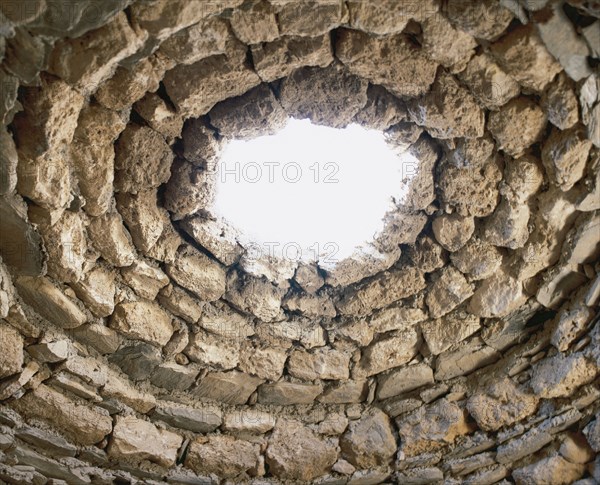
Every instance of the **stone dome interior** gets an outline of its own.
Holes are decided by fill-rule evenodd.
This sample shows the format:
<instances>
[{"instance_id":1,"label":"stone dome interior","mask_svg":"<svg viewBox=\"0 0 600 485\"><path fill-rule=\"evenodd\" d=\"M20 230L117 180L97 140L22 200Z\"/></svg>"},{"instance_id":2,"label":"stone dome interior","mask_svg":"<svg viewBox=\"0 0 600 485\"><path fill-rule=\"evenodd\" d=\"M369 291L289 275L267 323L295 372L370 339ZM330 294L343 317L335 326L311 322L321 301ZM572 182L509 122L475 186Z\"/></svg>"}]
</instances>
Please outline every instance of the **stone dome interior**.
<instances>
[{"instance_id":1,"label":"stone dome interior","mask_svg":"<svg viewBox=\"0 0 600 485\"><path fill-rule=\"evenodd\" d=\"M600 482L600 317L600 83L599 78L600 6L589 1L467 0L84 0L69 3L46 0L0 1L0 319L0 483L21 484L381 484L592 484ZM389 147L418 161L402 184L406 195L386 212L381 230L359 250L332 263L277 257L256 249L241 231L213 209L219 162L230 140L250 140L280 132L290 118L338 129L355 124L384 134Z\"/></svg>"}]
</instances>

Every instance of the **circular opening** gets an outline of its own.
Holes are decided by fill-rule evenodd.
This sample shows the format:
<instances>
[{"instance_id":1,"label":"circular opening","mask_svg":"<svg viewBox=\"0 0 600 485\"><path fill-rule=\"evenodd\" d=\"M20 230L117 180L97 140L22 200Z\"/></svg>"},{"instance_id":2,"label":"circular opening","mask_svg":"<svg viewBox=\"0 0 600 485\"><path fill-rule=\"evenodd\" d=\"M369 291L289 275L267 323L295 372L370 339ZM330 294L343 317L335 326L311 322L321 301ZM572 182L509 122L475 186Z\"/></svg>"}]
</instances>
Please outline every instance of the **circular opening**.
<instances>
[{"instance_id":1,"label":"circular opening","mask_svg":"<svg viewBox=\"0 0 600 485\"><path fill-rule=\"evenodd\" d=\"M231 140L225 148L218 165L216 197L212 210L239 230L250 245L264 255L296 261L315 261L330 266L358 251L368 252L367 246L383 228L385 215L405 199L411 178L417 171L418 160L410 153L400 152L387 143L383 133L353 123L343 130L313 124L308 120L298 120L291 118L283 129L274 135L258 137L250 140Z\"/></svg>"}]
</instances>

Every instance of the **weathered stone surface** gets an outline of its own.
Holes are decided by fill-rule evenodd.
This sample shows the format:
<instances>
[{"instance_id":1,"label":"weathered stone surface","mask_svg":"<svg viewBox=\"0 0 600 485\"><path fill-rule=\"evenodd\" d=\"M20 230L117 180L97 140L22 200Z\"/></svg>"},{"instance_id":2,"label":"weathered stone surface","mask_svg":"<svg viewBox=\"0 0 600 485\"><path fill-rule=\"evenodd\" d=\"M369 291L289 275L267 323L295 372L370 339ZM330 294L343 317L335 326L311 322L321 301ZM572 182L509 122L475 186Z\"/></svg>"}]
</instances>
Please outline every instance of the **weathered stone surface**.
<instances>
[{"instance_id":1,"label":"weathered stone surface","mask_svg":"<svg viewBox=\"0 0 600 485\"><path fill-rule=\"evenodd\" d=\"M303 37L285 36L269 43L253 45L251 49L253 62L256 72L263 82L271 82L287 76L298 68L305 66L318 66L324 68L333 62L333 55L330 35L323 35L315 37Z\"/></svg>"},{"instance_id":2,"label":"weathered stone surface","mask_svg":"<svg viewBox=\"0 0 600 485\"><path fill-rule=\"evenodd\" d=\"M112 370L109 369L106 382L101 391L102 396L119 400L140 413L147 413L153 409L156 405L156 398L151 394L140 391L133 386L128 380Z\"/></svg>"},{"instance_id":3,"label":"weathered stone surface","mask_svg":"<svg viewBox=\"0 0 600 485\"><path fill-rule=\"evenodd\" d=\"M229 266L234 264L240 258L243 253L243 248L238 242L239 234L237 230L229 225L227 221L221 218L213 219L207 218L200 216L187 218L180 223L183 230L189 234L195 241L212 254L225 265Z\"/></svg>"},{"instance_id":4,"label":"weathered stone surface","mask_svg":"<svg viewBox=\"0 0 600 485\"><path fill-rule=\"evenodd\" d=\"M396 440L388 417L381 411L377 409L373 409L356 421L351 421L347 430L340 440L340 446L344 457L351 463L360 468L367 468L382 465L386 465L390 460L396 451Z\"/></svg>"},{"instance_id":5,"label":"weathered stone surface","mask_svg":"<svg viewBox=\"0 0 600 485\"><path fill-rule=\"evenodd\" d=\"M562 307L560 312L555 318L551 339L551 343L561 352L567 351L570 345L585 332L587 326L594 316L594 311L588 307L580 306L576 306L569 310L566 304Z\"/></svg>"},{"instance_id":6,"label":"weathered stone surface","mask_svg":"<svg viewBox=\"0 0 600 485\"><path fill-rule=\"evenodd\" d=\"M432 223L432 229L437 241L446 249L451 252L455 252L462 248L468 241L471 237L475 228L474 218L470 217L463 217L458 214L442 214L434 219Z\"/></svg>"},{"instance_id":7,"label":"weathered stone surface","mask_svg":"<svg viewBox=\"0 0 600 485\"><path fill-rule=\"evenodd\" d=\"M372 129L386 130L407 118L407 112L404 103L398 98L389 93L385 88L375 85L369 85L367 92L367 103L356 115L353 121Z\"/></svg>"},{"instance_id":8,"label":"weathered stone surface","mask_svg":"<svg viewBox=\"0 0 600 485\"><path fill-rule=\"evenodd\" d=\"M241 311L254 315L265 322L275 321L281 319L282 312L280 307L283 296L283 292L282 288L274 286L268 281L247 275L240 275L236 272L232 272L228 275L227 284L227 291L224 298Z\"/></svg>"},{"instance_id":9,"label":"weathered stone surface","mask_svg":"<svg viewBox=\"0 0 600 485\"><path fill-rule=\"evenodd\" d=\"M520 88L517 82L500 68L489 54L482 53L473 57L462 72L457 75L468 87L475 98L486 107L490 109L497 109L519 94ZM466 4L466 2L452 2L458 4Z\"/></svg>"},{"instance_id":10,"label":"weathered stone surface","mask_svg":"<svg viewBox=\"0 0 600 485\"><path fill-rule=\"evenodd\" d=\"M123 462L138 463L144 459L166 467L173 466L177 456L177 452L183 441L182 437L172 432L159 429L149 422L130 416L117 416L116 422L108 449L108 456Z\"/></svg>"},{"instance_id":11,"label":"weathered stone surface","mask_svg":"<svg viewBox=\"0 0 600 485\"><path fill-rule=\"evenodd\" d=\"M553 125L562 130L565 130L574 126L579 120L579 112L578 101L571 82L564 73L560 73L552 84L549 85L542 98L542 105L547 113L548 119Z\"/></svg>"},{"instance_id":12,"label":"weathered stone surface","mask_svg":"<svg viewBox=\"0 0 600 485\"><path fill-rule=\"evenodd\" d=\"M88 231L93 245L99 252L103 259L112 265L118 267L123 267L131 265L134 261L136 256L135 249L130 235L124 226L123 221L119 213L113 212L93 219L88 227Z\"/></svg>"},{"instance_id":13,"label":"weathered stone surface","mask_svg":"<svg viewBox=\"0 0 600 485\"><path fill-rule=\"evenodd\" d=\"M281 478L305 481L309 481L326 473L337 460L337 452L334 444L320 438L308 428L296 421L279 418L270 438L266 453L266 461L272 474Z\"/></svg>"},{"instance_id":14,"label":"weathered stone surface","mask_svg":"<svg viewBox=\"0 0 600 485\"><path fill-rule=\"evenodd\" d=\"M122 116L110 110L95 104L90 104L81 111L70 152L78 179L78 186L86 203L84 209L89 215L100 216L109 210L113 192L114 170L114 159L115 155L113 143L125 127L126 123Z\"/></svg>"},{"instance_id":15,"label":"weathered stone surface","mask_svg":"<svg viewBox=\"0 0 600 485\"><path fill-rule=\"evenodd\" d=\"M333 383L327 385L323 393L318 397L318 401L324 403L338 404L357 403L365 401L367 397L369 389L366 380L346 380Z\"/></svg>"},{"instance_id":16,"label":"weathered stone surface","mask_svg":"<svg viewBox=\"0 0 600 485\"><path fill-rule=\"evenodd\" d=\"M217 262L189 246L181 248L175 260L166 267L167 274L180 285L189 290L200 298L205 301L214 301L220 298L225 292L225 272L221 265Z\"/></svg>"},{"instance_id":17,"label":"weathered stone surface","mask_svg":"<svg viewBox=\"0 0 600 485\"><path fill-rule=\"evenodd\" d=\"M394 370L386 374L382 374L377 377L378 386L377 387L377 398L381 400L400 395L425 385L434 383L433 373L430 367L425 364L417 364Z\"/></svg>"},{"instance_id":18,"label":"weathered stone surface","mask_svg":"<svg viewBox=\"0 0 600 485\"><path fill-rule=\"evenodd\" d=\"M284 80L281 87L280 98L283 107L289 116L298 119L309 118L314 124L325 124L332 127L339 128L344 127L350 123L356 114L367 103L367 89L368 83L364 80L349 73L346 69L336 64L324 69L309 67L297 70ZM305 95L310 92L310 96Z\"/></svg>"},{"instance_id":19,"label":"weathered stone surface","mask_svg":"<svg viewBox=\"0 0 600 485\"><path fill-rule=\"evenodd\" d=\"M483 111L469 92L460 86L455 78L449 74L444 73L438 76L432 86L430 93L418 100L413 100L407 104L411 119L420 126L424 126L432 136L443 139L460 137L467 138L478 138L483 136L484 132L485 116Z\"/></svg>"},{"instance_id":20,"label":"weathered stone surface","mask_svg":"<svg viewBox=\"0 0 600 485\"><path fill-rule=\"evenodd\" d=\"M600 420L598 419L598 415L596 415L596 419L592 421L584 428L583 432L590 446L594 451L598 452L600 449Z\"/></svg>"},{"instance_id":21,"label":"weathered stone surface","mask_svg":"<svg viewBox=\"0 0 600 485\"><path fill-rule=\"evenodd\" d=\"M23 346L24 342L22 337L16 329L2 321L0 324L0 341L2 344L2 351L0 354L0 378L4 378L17 373L21 370L24 361L23 350Z\"/></svg>"},{"instance_id":22,"label":"weathered stone surface","mask_svg":"<svg viewBox=\"0 0 600 485\"><path fill-rule=\"evenodd\" d=\"M594 451L586 440L585 436L580 433L569 432L564 438L561 444L559 452L562 456L572 463L583 464L587 463L593 460L595 456Z\"/></svg>"},{"instance_id":23,"label":"weathered stone surface","mask_svg":"<svg viewBox=\"0 0 600 485\"><path fill-rule=\"evenodd\" d=\"M289 374L294 377L305 380L330 379L347 379L349 375L350 356L342 352L333 350L318 349L312 352L297 350L291 353L287 366Z\"/></svg>"},{"instance_id":24,"label":"weathered stone surface","mask_svg":"<svg viewBox=\"0 0 600 485\"><path fill-rule=\"evenodd\" d=\"M501 189L502 195L509 201L522 203L527 201L539 191L544 181L544 173L540 161L535 157L531 155L526 155L518 159L512 161L505 167L504 178L504 184Z\"/></svg>"},{"instance_id":25,"label":"weathered stone surface","mask_svg":"<svg viewBox=\"0 0 600 485\"><path fill-rule=\"evenodd\" d=\"M122 347L110 356L109 361L117 365L132 379L137 381L148 378L161 361L161 352L154 346L143 342L139 342L128 346Z\"/></svg>"},{"instance_id":26,"label":"weathered stone surface","mask_svg":"<svg viewBox=\"0 0 600 485\"><path fill-rule=\"evenodd\" d=\"M260 434L268 432L275 426L277 418L272 414L252 408L248 408L229 412L224 416L223 423L223 429L232 433L245 433Z\"/></svg>"},{"instance_id":27,"label":"weathered stone surface","mask_svg":"<svg viewBox=\"0 0 600 485\"><path fill-rule=\"evenodd\" d=\"M583 476L585 469L584 465L571 463L559 456L553 456L538 461L530 465L519 468L513 471L512 475L516 484L521 485L532 483L544 483L562 485L566 485L574 482Z\"/></svg>"},{"instance_id":28,"label":"weathered stone surface","mask_svg":"<svg viewBox=\"0 0 600 485\"><path fill-rule=\"evenodd\" d=\"M68 329L77 327L86 322L86 316L73 301L66 296L60 289L54 286L47 278L19 277L15 283L19 294L27 304L31 306L35 311L48 320L59 327Z\"/></svg>"},{"instance_id":29,"label":"weathered stone surface","mask_svg":"<svg viewBox=\"0 0 600 485\"><path fill-rule=\"evenodd\" d=\"M472 238L465 246L455 253L451 253L450 257L454 266L463 273L467 275L472 279L477 280L489 278L497 271L502 263L502 255L497 248L485 242L479 238Z\"/></svg>"},{"instance_id":30,"label":"weathered stone surface","mask_svg":"<svg viewBox=\"0 0 600 485\"><path fill-rule=\"evenodd\" d=\"M353 287L349 287L344 293L340 301L335 304L340 314L344 315L365 316L377 309L383 308L401 299L417 293L425 287L424 275L413 267L406 267L402 269L393 269L381 273L371 280L365 283L361 283Z\"/></svg>"},{"instance_id":31,"label":"weathered stone surface","mask_svg":"<svg viewBox=\"0 0 600 485\"><path fill-rule=\"evenodd\" d=\"M522 288L522 283L507 274L500 272L480 283L473 295L468 306L469 311L484 318L505 316L523 304L526 298Z\"/></svg>"},{"instance_id":32,"label":"weathered stone surface","mask_svg":"<svg viewBox=\"0 0 600 485\"><path fill-rule=\"evenodd\" d=\"M94 96L99 103L108 108L116 111L127 108L144 96L144 94L156 91L163 76L165 71L168 67L169 62L161 57L153 56L152 57L140 60L136 65L131 68L125 67L119 67L111 78L102 84Z\"/></svg>"},{"instance_id":33,"label":"weathered stone surface","mask_svg":"<svg viewBox=\"0 0 600 485\"><path fill-rule=\"evenodd\" d=\"M232 15L230 21L232 29L237 38L246 44L250 45L274 41L279 37L279 27L273 5L263 0L258 0L246 4L235 10Z\"/></svg>"},{"instance_id":34,"label":"weathered stone surface","mask_svg":"<svg viewBox=\"0 0 600 485\"><path fill-rule=\"evenodd\" d=\"M516 158L522 155L526 149L534 143L540 140L546 125L547 120L546 115L540 107L529 98L519 97L510 101L498 111L490 114L488 128L494 137L500 149L506 153Z\"/></svg>"},{"instance_id":35,"label":"weathered stone surface","mask_svg":"<svg viewBox=\"0 0 600 485\"><path fill-rule=\"evenodd\" d=\"M54 363L66 360L72 351L72 350L69 340L56 340L58 341L47 342L28 346L27 351L32 357L41 362L47 362Z\"/></svg>"},{"instance_id":36,"label":"weathered stone surface","mask_svg":"<svg viewBox=\"0 0 600 485\"><path fill-rule=\"evenodd\" d=\"M58 429L71 440L82 445L90 445L100 442L112 429L112 421L108 414L98 408L72 400L41 383L37 388L23 396L12 404L15 409L26 416L36 417L47 421Z\"/></svg>"},{"instance_id":37,"label":"weathered stone surface","mask_svg":"<svg viewBox=\"0 0 600 485\"><path fill-rule=\"evenodd\" d=\"M13 137L5 128L0 131L0 142L2 146L2 151L0 154L0 195L4 195L12 192L15 190L17 183L17 175L18 155Z\"/></svg>"},{"instance_id":38,"label":"weathered stone surface","mask_svg":"<svg viewBox=\"0 0 600 485\"><path fill-rule=\"evenodd\" d=\"M380 35L395 34L402 32L405 28L409 20L413 19L419 22L423 21L437 13L439 6L435 1L427 0L418 5L413 3L399 2L392 0L384 0L375 3L371 2L365 2L361 0L350 0L348 4L350 15L350 24L353 28L367 32Z\"/></svg>"},{"instance_id":39,"label":"weathered stone surface","mask_svg":"<svg viewBox=\"0 0 600 485\"><path fill-rule=\"evenodd\" d=\"M256 73L243 64L239 64L223 55L209 57L189 65L180 65L167 72L164 79L164 83L170 98L175 104L180 112L187 117L197 117L207 113L215 104L228 98L241 95L252 88L260 84L260 79Z\"/></svg>"},{"instance_id":40,"label":"weathered stone surface","mask_svg":"<svg viewBox=\"0 0 600 485\"><path fill-rule=\"evenodd\" d=\"M392 368L405 364L411 360L417 352L420 342L419 334L415 328L408 328L404 330L400 330L390 336L374 342L363 350L359 366L354 369L355 376L370 376Z\"/></svg>"},{"instance_id":41,"label":"weathered stone surface","mask_svg":"<svg viewBox=\"0 0 600 485\"><path fill-rule=\"evenodd\" d=\"M19 156L17 188L20 193L28 197L41 206L49 208L60 208L66 206L71 200L71 184L68 165L64 155L65 144L72 141L80 111L84 100L82 96L62 81L50 76L44 76L39 87L26 88L22 97L24 109L15 119L17 148Z\"/></svg>"},{"instance_id":42,"label":"weathered stone surface","mask_svg":"<svg viewBox=\"0 0 600 485\"><path fill-rule=\"evenodd\" d=\"M117 65L120 61L133 54L141 47L143 41L131 27L124 12L119 12L110 22L96 30L91 31L76 40L67 39L61 40L55 45L49 60L49 71L86 93L94 92L101 83L110 76ZM88 55L92 50L96 54L93 56Z\"/></svg>"},{"instance_id":43,"label":"weathered stone surface","mask_svg":"<svg viewBox=\"0 0 600 485\"><path fill-rule=\"evenodd\" d=\"M126 283L133 288L136 293L141 297L151 301L155 299L159 291L169 283L169 279L163 271L156 267L152 266L144 261L136 261L130 266L124 268L121 272Z\"/></svg>"},{"instance_id":44,"label":"weathered stone surface","mask_svg":"<svg viewBox=\"0 0 600 485\"><path fill-rule=\"evenodd\" d=\"M240 345L240 340L236 340L217 336L204 332L199 332L191 335L189 344L185 350L186 355L193 361L202 364L217 366L223 369L232 369L236 367L239 361Z\"/></svg>"},{"instance_id":45,"label":"weathered stone surface","mask_svg":"<svg viewBox=\"0 0 600 485\"><path fill-rule=\"evenodd\" d=\"M540 92L547 86L561 69L560 65L547 50L532 24L526 24L518 27L491 45L491 53L505 71L525 88Z\"/></svg>"},{"instance_id":46,"label":"weathered stone surface","mask_svg":"<svg viewBox=\"0 0 600 485\"><path fill-rule=\"evenodd\" d=\"M262 404L273 405L282 405L309 404L313 403L316 397L321 393L323 389L321 385L300 384L290 382L281 381L271 384L264 384L259 387L258 402Z\"/></svg>"},{"instance_id":47,"label":"weathered stone surface","mask_svg":"<svg viewBox=\"0 0 600 485\"><path fill-rule=\"evenodd\" d=\"M586 136L580 126L563 131L554 129L548 139L544 142L542 152L542 161L550 179L553 183L559 186L562 191L567 191L572 188L575 183L582 178L585 172L588 156L592 143Z\"/></svg>"},{"instance_id":48,"label":"weathered stone surface","mask_svg":"<svg viewBox=\"0 0 600 485\"><path fill-rule=\"evenodd\" d=\"M443 158L437 169L437 181L440 200L447 205L455 208L460 215L472 215L476 217L483 217L492 213L498 202L498 183L502 178L501 163L497 156L493 155L494 146L492 140L485 138L459 140L455 148L447 159Z\"/></svg>"},{"instance_id":49,"label":"weathered stone surface","mask_svg":"<svg viewBox=\"0 0 600 485\"><path fill-rule=\"evenodd\" d=\"M479 427L487 431L495 431L505 426L510 425L527 417L535 412L537 405L538 399L535 395L525 392L515 385L510 379L505 378L494 382L481 391L470 397L467 403L467 409L477 422Z\"/></svg>"},{"instance_id":50,"label":"weathered stone surface","mask_svg":"<svg viewBox=\"0 0 600 485\"><path fill-rule=\"evenodd\" d=\"M239 358L239 368L243 371L267 380L276 381L281 378L287 357L286 353L280 349L268 347L263 347L259 346L255 347L244 341ZM241 334L238 338L242 339L245 337Z\"/></svg>"},{"instance_id":51,"label":"weathered stone surface","mask_svg":"<svg viewBox=\"0 0 600 485\"><path fill-rule=\"evenodd\" d=\"M379 84L383 86L396 96L418 96L426 93L434 80L437 67L436 63L427 59L423 51L412 44L406 36L400 35L378 38L369 36L359 31L340 29L337 36L336 55L341 62L346 65L353 74L367 79L374 84Z\"/></svg>"},{"instance_id":52,"label":"weathered stone surface","mask_svg":"<svg viewBox=\"0 0 600 485\"><path fill-rule=\"evenodd\" d=\"M53 456L61 457L62 456L75 456L77 451L77 447L67 441L63 438L50 432L41 430L33 427L25 426L25 427L18 429L15 434L18 438L44 450L46 452Z\"/></svg>"},{"instance_id":53,"label":"weathered stone surface","mask_svg":"<svg viewBox=\"0 0 600 485\"><path fill-rule=\"evenodd\" d=\"M487 218L483 227L483 239L494 246L516 249L524 246L529 236L529 229L528 224L530 216L530 211L529 206L520 201L513 201L503 198L492 215Z\"/></svg>"},{"instance_id":54,"label":"weathered stone surface","mask_svg":"<svg viewBox=\"0 0 600 485\"><path fill-rule=\"evenodd\" d=\"M443 480L444 476L443 472L441 469L434 467L417 467L398 472L395 474L396 480L400 483L407 485L421 485Z\"/></svg>"},{"instance_id":55,"label":"weathered stone surface","mask_svg":"<svg viewBox=\"0 0 600 485\"><path fill-rule=\"evenodd\" d=\"M279 102L267 84L262 84L239 97L231 98L216 105L209 113L211 123L218 131L221 136L239 139L252 138L259 136L272 135L284 127L288 116L282 108Z\"/></svg>"},{"instance_id":56,"label":"weathered stone surface","mask_svg":"<svg viewBox=\"0 0 600 485\"><path fill-rule=\"evenodd\" d=\"M407 456L414 456L421 453L438 449L446 443L452 443L456 437L468 433L468 427L464 412L456 404L444 399L440 399L431 405L422 407L397 421L401 444L401 450Z\"/></svg>"},{"instance_id":57,"label":"weathered stone surface","mask_svg":"<svg viewBox=\"0 0 600 485\"><path fill-rule=\"evenodd\" d=\"M445 352L439 355L436 361L436 365L435 376L436 380L447 380L459 376L468 374L480 368L493 363L501 357L500 353L491 347L484 345L477 339L472 341L455 350Z\"/></svg>"},{"instance_id":58,"label":"weathered stone surface","mask_svg":"<svg viewBox=\"0 0 600 485\"><path fill-rule=\"evenodd\" d=\"M214 435L208 437L195 439L190 445L185 462L185 465L197 473L212 474L225 478L244 477L252 473L258 466L260 451L259 446L248 441L236 439L230 436Z\"/></svg>"},{"instance_id":59,"label":"weathered stone surface","mask_svg":"<svg viewBox=\"0 0 600 485\"><path fill-rule=\"evenodd\" d=\"M442 318L421 322L420 326L423 337L431 353L437 355L446 350L455 344L462 341L480 329L480 318L476 316L459 309L452 312L446 315Z\"/></svg>"},{"instance_id":60,"label":"weathered stone surface","mask_svg":"<svg viewBox=\"0 0 600 485\"><path fill-rule=\"evenodd\" d=\"M563 353L559 353L553 357L548 357L534 364L530 383L531 387L536 394L543 398L564 397L570 396L577 388L594 380L598 372L598 368L590 361L580 353L572 354L566 357Z\"/></svg>"},{"instance_id":61,"label":"weathered stone surface","mask_svg":"<svg viewBox=\"0 0 600 485\"><path fill-rule=\"evenodd\" d=\"M171 177L168 182L165 193L165 208L171 212L173 219L178 220L198 212L202 209L208 208L214 200L215 193L214 188L215 179L213 174L209 171L198 168L184 160L178 159L173 163L171 170Z\"/></svg>"},{"instance_id":62,"label":"weathered stone surface","mask_svg":"<svg viewBox=\"0 0 600 485\"><path fill-rule=\"evenodd\" d=\"M207 3L203 2L188 2L184 0L177 0L173 1L165 0L160 0L152 4L137 4L132 6L131 13L134 22L158 39L163 40L169 37L173 34L204 19L220 13L225 9L230 8L234 8L241 4L243 0L219 0Z\"/></svg>"},{"instance_id":63,"label":"weathered stone surface","mask_svg":"<svg viewBox=\"0 0 600 485\"><path fill-rule=\"evenodd\" d=\"M173 107L164 100L158 94L152 93L147 93L144 97L134 105L134 109L148 124L153 129L163 135L168 143L171 144L175 138L180 137L182 131L184 120L176 111Z\"/></svg>"},{"instance_id":64,"label":"weathered stone surface","mask_svg":"<svg viewBox=\"0 0 600 485\"><path fill-rule=\"evenodd\" d=\"M164 405L160 404L153 412L152 417L165 422L172 426L183 429L193 431L197 433L208 433L212 432L222 424L222 412L218 407L207 405L193 408L189 407L170 405Z\"/></svg>"},{"instance_id":65,"label":"weathered stone surface","mask_svg":"<svg viewBox=\"0 0 600 485\"><path fill-rule=\"evenodd\" d=\"M282 303L283 308L291 312L295 312L308 317L327 317L331 318L335 317L337 313L331 297L327 293L322 293L318 295L314 295L302 293L287 294Z\"/></svg>"},{"instance_id":66,"label":"weathered stone surface","mask_svg":"<svg viewBox=\"0 0 600 485\"><path fill-rule=\"evenodd\" d=\"M423 32L423 47L429 57L447 68L452 72L459 72L463 70L473 55L477 44L473 37L461 30L457 29L442 15L435 15L424 20L421 25Z\"/></svg>"},{"instance_id":67,"label":"weathered stone surface","mask_svg":"<svg viewBox=\"0 0 600 485\"><path fill-rule=\"evenodd\" d=\"M416 142L409 147L406 153L414 158L404 162L403 168L409 176L405 198L402 202L403 207L411 211L425 210L434 200L435 196L434 169L439 157L440 153L439 147L427 137L421 136ZM412 221L416 227L413 238L407 240L393 241L399 243L413 243L422 226L418 229L418 219ZM387 228L382 231L385 237L376 239L376 243L383 243L381 250L389 251L385 235ZM395 217L390 217L387 221L388 223L396 223ZM407 228L404 228L407 236L412 232ZM410 220L407 216L406 226L410 226ZM397 212L394 216L402 216L401 212ZM412 163L417 166L411 166Z\"/></svg>"},{"instance_id":68,"label":"weathered stone surface","mask_svg":"<svg viewBox=\"0 0 600 485\"><path fill-rule=\"evenodd\" d=\"M157 187L163 183L167 182L170 176L170 167L174 156L170 148L160 134L148 127L129 124L115 145L116 156L115 161L115 187L117 191L135 193Z\"/></svg>"},{"instance_id":69,"label":"weathered stone surface","mask_svg":"<svg viewBox=\"0 0 600 485\"><path fill-rule=\"evenodd\" d=\"M194 395L201 399L212 400L229 404L245 404L251 395L263 381L260 379L241 372L232 371L230 372L212 372L202 379L194 391Z\"/></svg>"},{"instance_id":70,"label":"weathered stone surface","mask_svg":"<svg viewBox=\"0 0 600 485\"><path fill-rule=\"evenodd\" d=\"M444 266L447 260L446 254L442 246L437 243L434 238L433 238L426 235L419 238L414 245L409 247L406 253L414 266L421 271L425 273L429 273Z\"/></svg>"},{"instance_id":71,"label":"weathered stone surface","mask_svg":"<svg viewBox=\"0 0 600 485\"><path fill-rule=\"evenodd\" d=\"M111 318L110 327L122 333L130 338L137 339L163 346L168 342L171 337L173 330L170 317L160 306L153 302L146 300L135 301L137 302L121 303L117 305Z\"/></svg>"},{"instance_id":72,"label":"weathered stone surface","mask_svg":"<svg viewBox=\"0 0 600 485\"><path fill-rule=\"evenodd\" d=\"M120 344L120 337L115 331L101 324L93 323L89 325L84 325L70 331L75 339L95 349L102 354L111 354L117 351Z\"/></svg>"},{"instance_id":73,"label":"weathered stone surface","mask_svg":"<svg viewBox=\"0 0 600 485\"><path fill-rule=\"evenodd\" d=\"M452 0L448 2L443 11L450 21L464 31L479 39L494 40L500 36L508 26L513 18L512 13L502 5L492 0L486 0L474 3L457 0Z\"/></svg>"},{"instance_id":74,"label":"weathered stone surface","mask_svg":"<svg viewBox=\"0 0 600 485\"><path fill-rule=\"evenodd\" d=\"M452 266L448 266L441 270L436 280L429 285L429 289L426 298L426 303L429 310L429 315L433 318L439 318L451 311L474 294L471 286L457 269Z\"/></svg>"},{"instance_id":75,"label":"weathered stone surface","mask_svg":"<svg viewBox=\"0 0 600 485\"><path fill-rule=\"evenodd\" d=\"M117 205L118 211L122 216L129 230L134 243L142 252L147 253L156 243L163 232L164 226L168 217L165 210L158 207L157 200L157 193L153 190L140 191L135 194L131 194L121 193L116 195Z\"/></svg>"}]
</instances>

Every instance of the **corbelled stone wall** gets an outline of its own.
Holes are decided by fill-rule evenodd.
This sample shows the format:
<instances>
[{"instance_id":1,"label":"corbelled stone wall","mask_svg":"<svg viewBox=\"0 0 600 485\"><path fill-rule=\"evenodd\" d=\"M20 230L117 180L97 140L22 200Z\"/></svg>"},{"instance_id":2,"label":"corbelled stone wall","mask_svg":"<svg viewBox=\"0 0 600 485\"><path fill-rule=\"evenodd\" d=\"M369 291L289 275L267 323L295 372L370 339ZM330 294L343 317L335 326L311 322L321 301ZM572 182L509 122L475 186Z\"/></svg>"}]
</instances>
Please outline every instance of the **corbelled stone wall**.
<instances>
[{"instance_id":1,"label":"corbelled stone wall","mask_svg":"<svg viewBox=\"0 0 600 485\"><path fill-rule=\"evenodd\" d=\"M600 288L600 83L597 75L600 13L594 2L383 0L80 0L0 0L1 163L0 184L0 483L55 484L169 483L474 484L591 484L600 482L599 318ZM243 236L207 210L214 196L215 166L226 140L275 133L290 116L338 128L354 122L385 132L393 148L410 151L421 161L405 203L386 215L386 226L366 250L329 268L253 256Z\"/></svg>"}]
</instances>

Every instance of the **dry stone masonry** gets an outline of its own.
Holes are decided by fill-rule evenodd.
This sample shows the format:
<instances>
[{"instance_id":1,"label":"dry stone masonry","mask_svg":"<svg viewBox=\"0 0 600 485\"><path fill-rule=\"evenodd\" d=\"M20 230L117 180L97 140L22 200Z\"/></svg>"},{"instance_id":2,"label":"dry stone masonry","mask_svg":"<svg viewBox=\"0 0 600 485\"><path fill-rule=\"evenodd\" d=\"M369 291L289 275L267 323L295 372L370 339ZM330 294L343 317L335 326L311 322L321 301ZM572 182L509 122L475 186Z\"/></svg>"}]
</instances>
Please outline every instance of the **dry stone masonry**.
<instances>
[{"instance_id":1,"label":"dry stone masonry","mask_svg":"<svg viewBox=\"0 0 600 485\"><path fill-rule=\"evenodd\" d=\"M600 484L600 77L600 11L597 2L529 0L101 0L0 0L0 484L247 484L316 483L324 485L408 484ZM215 187L215 167L227 141L276 133L290 116L337 128L355 123L384 132L392 149L409 152L421 160L405 201L385 216L385 227L366 249L332 266L253 257L246 238L210 209Z\"/></svg>"}]
</instances>

